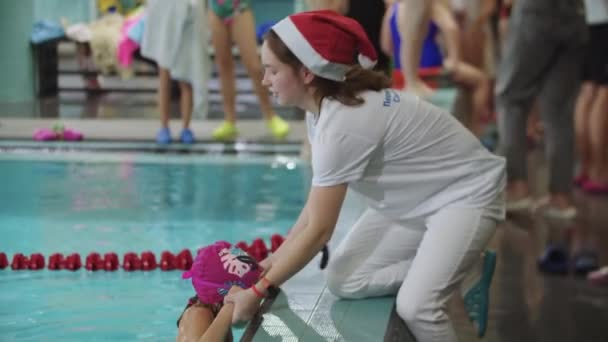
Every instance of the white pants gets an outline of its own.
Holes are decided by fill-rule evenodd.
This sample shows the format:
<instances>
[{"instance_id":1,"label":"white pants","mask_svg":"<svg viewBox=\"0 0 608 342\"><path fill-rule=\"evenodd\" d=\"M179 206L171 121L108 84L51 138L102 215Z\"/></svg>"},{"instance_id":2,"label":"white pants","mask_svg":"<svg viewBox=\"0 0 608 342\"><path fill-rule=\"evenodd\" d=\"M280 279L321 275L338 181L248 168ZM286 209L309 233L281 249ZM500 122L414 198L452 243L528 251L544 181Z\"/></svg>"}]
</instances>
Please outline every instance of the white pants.
<instances>
[{"instance_id":1,"label":"white pants","mask_svg":"<svg viewBox=\"0 0 608 342\"><path fill-rule=\"evenodd\" d=\"M497 222L483 215L483 209L460 208L446 208L428 217L414 220L398 221L391 220L372 209L367 209L353 226L332 256L327 273L327 286L332 293L342 298L359 298L397 294L396 305L397 312L404 320L418 341L458 341L455 332L446 313L447 301L468 272L473 268L495 231Z\"/></svg>"}]
</instances>

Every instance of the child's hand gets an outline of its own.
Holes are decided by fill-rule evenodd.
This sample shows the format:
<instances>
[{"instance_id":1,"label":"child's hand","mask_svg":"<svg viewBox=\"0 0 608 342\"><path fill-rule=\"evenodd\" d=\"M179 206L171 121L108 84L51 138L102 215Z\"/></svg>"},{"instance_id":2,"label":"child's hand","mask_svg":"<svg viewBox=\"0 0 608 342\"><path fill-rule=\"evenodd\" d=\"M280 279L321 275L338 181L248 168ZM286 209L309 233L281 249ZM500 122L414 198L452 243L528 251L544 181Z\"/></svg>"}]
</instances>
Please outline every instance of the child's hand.
<instances>
[{"instance_id":1,"label":"child's hand","mask_svg":"<svg viewBox=\"0 0 608 342\"><path fill-rule=\"evenodd\" d=\"M231 295L244 290L239 286L233 285L230 289L228 293L228 295Z\"/></svg>"}]
</instances>

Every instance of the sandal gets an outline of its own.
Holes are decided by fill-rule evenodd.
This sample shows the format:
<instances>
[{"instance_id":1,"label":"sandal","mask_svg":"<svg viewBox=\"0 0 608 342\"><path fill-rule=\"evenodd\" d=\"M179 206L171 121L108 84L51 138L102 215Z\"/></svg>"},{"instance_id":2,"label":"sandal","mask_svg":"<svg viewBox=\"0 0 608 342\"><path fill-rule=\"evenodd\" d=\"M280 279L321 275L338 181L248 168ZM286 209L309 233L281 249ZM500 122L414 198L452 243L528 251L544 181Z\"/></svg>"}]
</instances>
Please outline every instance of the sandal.
<instances>
[{"instance_id":1,"label":"sandal","mask_svg":"<svg viewBox=\"0 0 608 342\"><path fill-rule=\"evenodd\" d=\"M487 328L489 309L490 294L489 292L496 264L496 253L491 251L486 251L483 260L483 272L480 279L471 289L467 291L464 297L464 303L470 319L477 328L477 333L480 338L484 336Z\"/></svg>"},{"instance_id":2,"label":"sandal","mask_svg":"<svg viewBox=\"0 0 608 342\"><path fill-rule=\"evenodd\" d=\"M587 275L587 278L589 282L595 285L608 285L608 266L605 266L600 269L596 271L592 272Z\"/></svg>"},{"instance_id":3,"label":"sandal","mask_svg":"<svg viewBox=\"0 0 608 342\"><path fill-rule=\"evenodd\" d=\"M575 177L573 181L575 185L579 187L583 187L585 183L589 181L589 179L588 175L584 173L580 173Z\"/></svg>"},{"instance_id":4,"label":"sandal","mask_svg":"<svg viewBox=\"0 0 608 342\"><path fill-rule=\"evenodd\" d=\"M541 257L538 262L538 266L540 271L552 274L567 274L569 269L569 258L567 250L563 247L558 245L551 245L546 248L544 253Z\"/></svg>"},{"instance_id":5,"label":"sandal","mask_svg":"<svg viewBox=\"0 0 608 342\"><path fill-rule=\"evenodd\" d=\"M598 258L597 253L587 250L583 250L578 253L574 256L573 265L572 265L575 273L581 275L585 275L589 273L598 269L599 267L599 262Z\"/></svg>"},{"instance_id":6,"label":"sandal","mask_svg":"<svg viewBox=\"0 0 608 342\"><path fill-rule=\"evenodd\" d=\"M590 180L588 180L582 184L582 187L585 192L592 194L597 194L599 195L604 194L608 194L608 183L603 183L597 182Z\"/></svg>"}]
</instances>

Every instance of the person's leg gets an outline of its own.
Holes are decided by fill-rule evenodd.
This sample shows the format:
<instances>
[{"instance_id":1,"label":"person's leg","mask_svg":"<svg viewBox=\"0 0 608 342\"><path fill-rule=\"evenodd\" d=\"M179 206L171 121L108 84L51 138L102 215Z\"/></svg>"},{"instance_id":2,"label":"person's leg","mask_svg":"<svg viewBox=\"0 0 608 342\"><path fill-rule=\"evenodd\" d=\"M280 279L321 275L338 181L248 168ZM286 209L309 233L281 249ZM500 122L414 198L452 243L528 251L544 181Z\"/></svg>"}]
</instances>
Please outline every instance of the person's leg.
<instances>
[{"instance_id":1,"label":"person's leg","mask_svg":"<svg viewBox=\"0 0 608 342\"><path fill-rule=\"evenodd\" d=\"M531 204L527 179L527 166L526 121L532 102L536 97L540 89L546 70L551 64L557 46L550 36L543 35L539 28L545 19L525 14L521 10L515 12L511 18L511 28L507 37L504 53L498 72L496 88L496 101L500 142L499 147L500 153L506 157L509 182L507 188L507 210L516 210L529 208ZM516 7L522 4L516 2Z\"/></svg>"},{"instance_id":2,"label":"person's leg","mask_svg":"<svg viewBox=\"0 0 608 342\"><path fill-rule=\"evenodd\" d=\"M539 99L540 113L545 128L545 152L550 171L549 190L550 195L548 204L554 209L573 211L571 195L574 166L574 110L576 98L579 92L581 76L582 52L582 46L574 45L565 50L561 50L555 55L553 64L547 71Z\"/></svg>"},{"instance_id":3,"label":"person's leg","mask_svg":"<svg viewBox=\"0 0 608 342\"><path fill-rule=\"evenodd\" d=\"M157 93L158 110L159 110L161 124L161 128L157 135L157 142L163 144L170 143L171 139L169 125L171 90L171 77L169 72L166 68L158 67L159 77L159 85Z\"/></svg>"},{"instance_id":4,"label":"person's leg","mask_svg":"<svg viewBox=\"0 0 608 342\"><path fill-rule=\"evenodd\" d=\"M410 263L424 234L425 227L422 220L408 222L407 227L402 223L398 223L387 218L373 209L367 209L354 225L336 250L332 252L327 271L327 287L334 294L343 298L359 298L396 294L408 271Z\"/></svg>"},{"instance_id":5,"label":"person's leg","mask_svg":"<svg viewBox=\"0 0 608 342\"><path fill-rule=\"evenodd\" d=\"M77 43L77 60L80 71L85 71L94 72L95 70L94 64L91 60L91 52L90 48L88 44L82 43ZM84 75L83 79L85 83L85 87L89 90L97 90L101 88L97 75Z\"/></svg>"},{"instance_id":6,"label":"person's leg","mask_svg":"<svg viewBox=\"0 0 608 342\"><path fill-rule=\"evenodd\" d=\"M235 126L236 120L236 111L235 107L236 95L236 90L234 66L234 62L232 52L231 26L227 24L210 9L208 15L211 31L212 42L215 52L215 61L218 71L220 83L225 122L213 131L213 138L220 140L229 140L236 137L237 131Z\"/></svg>"},{"instance_id":7,"label":"person's leg","mask_svg":"<svg viewBox=\"0 0 608 342\"><path fill-rule=\"evenodd\" d=\"M397 295L396 306L397 313L403 318L418 341L456 341L457 337L446 312L447 302L467 274L471 271L496 230L496 220L484 218L482 209L459 208L448 208L440 211L426 220L427 229L405 279Z\"/></svg>"},{"instance_id":8,"label":"person's leg","mask_svg":"<svg viewBox=\"0 0 608 342\"><path fill-rule=\"evenodd\" d=\"M528 141L528 146L538 143L542 138L544 134L544 129L540 118L538 101L534 101L530 110L528 114L527 123L526 134Z\"/></svg>"},{"instance_id":9,"label":"person's leg","mask_svg":"<svg viewBox=\"0 0 608 342\"><path fill-rule=\"evenodd\" d=\"M178 334L176 340L178 342L197 342L209 327L213 319L213 312L207 307L202 305L196 304L189 307L183 314L178 327Z\"/></svg>"},{"instance_id":10,"label":"person's leg","mask_svg":"<svg viewBox=\"0 0 608 342\"><path fill-rule=\"evenodd\" d=\"M476 136L480 136L483 133L482 118L489 116L490 110L489 106L490 84L489 80L485 74L479 69L467 63L458 63L458 65L454 66L453 75L455 81L464 85L472 90L472 114L467 122L467 126Z\"/></svg>"},{"instance_id":11,"label":"person's leg","mask_svg":"<svg viewBox=\"0 0 608 342\"><path fill-rule=\"evenodd\" d=\"M289 126L281 119L276 114L271 105L270 98L268 91L262 84L262 80L263 72L259 55L258 56L257 44L255 34L255 24L253 15L251 9L246 9L235 16L233 23L233 37L239 49L241 60L247 70L249 76L253 83L254 88L259 101L260 107L265 119L268 123L272 133L275 137L280 138L285 137L289 131Z\"/></svg>"},{"instance_id":12,"label":"person's leg","mask_svg":"<svg viewBox=\"0 0 608 342\"><path fill-rule=\"evenodd\" d=\"M588 141L587 160L589 164L586 170L588 178L583 180L583 189L588 192L605 194L608 193L608 52L604 49L600 49L608 38L608 24L589 26L589 38L585 60L585 65L584 74L585 78L591 81L595 91L592 102L585 113L588 119L587 124Z\"/></svg>"},{"instance_id":13,"label":"person's leg","mask_svg":"<svg viewBox=\"0 0 608 342\"><path fill-rule=\"evenodd\" d=\"M431 95L433 91L420 79L418 72L420 61L423 42L427 31L432 1L406 0L402 0L403 5L399 6L398 16L399 28L402 43L400 56L394 56L394 58L400 58L403 73L406 80L406 89L415 93L422 97L427 97Z\"/></svg>"},{"instance_id":14,"label":"person's leg","mask_svg":"<svg viewBox=\"0 0 608 342\"><path fill-rule=\"evenodd\" d=\"M335 11L344 15L347 11L349 6L349 1L345 0L306 0L307 10L331 10Z\"/></svg>"},{"instance_id":15,"label":"person's leg","mask_svg":"<svg viewBox=\"0 0 608 342\"><path fill-rule=\"evenodd\" d=\"M183 126L182 133L181 131L180 139L182 143L194 143L194 136L190 128L189 129L192 115L193 107L193 94L192 85L189 83L179 81L180 95L180 108Z\"/></svg>"},{"instance_id":16,"label":"person's leg","mask_svg":"<svg viewBox=\"0 0 608 342\"><path fill-rule=\"evenodd\" d=\"M608 85L600 85L598 89L590 111L589 125L590 141L590 154L593 167L590 169L589 176L590 181L599 185L603 185L608 192Z\"/></svg>"},{"instance_id":17,"label":"person's leg","mask_svg":"<svg viewBox=\"0 0 608 342\"><path fill-rule=\"evenodd\" d=\"M588 175L590 162L590 148L589 144L590 114L591 105L595 96L596 89L593 83L588 81L583 83L581 90L578 96L575 108L575 139L579 160L580 167L579 174L577 178L577 183L579 176L581 184Z\"/></svg>"}]
</instances>

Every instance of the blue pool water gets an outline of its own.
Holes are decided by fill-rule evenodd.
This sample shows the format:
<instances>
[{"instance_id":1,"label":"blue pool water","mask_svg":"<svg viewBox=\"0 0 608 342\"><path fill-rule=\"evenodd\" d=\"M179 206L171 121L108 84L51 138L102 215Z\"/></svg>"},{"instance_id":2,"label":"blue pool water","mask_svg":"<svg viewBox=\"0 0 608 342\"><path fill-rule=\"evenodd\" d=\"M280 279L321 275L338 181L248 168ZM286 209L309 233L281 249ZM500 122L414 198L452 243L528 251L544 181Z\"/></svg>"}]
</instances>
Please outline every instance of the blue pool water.
<instances>
[{"instance_id":1,"label":"blue pool water","mask_svg":"<svg viewBox=\"0 0 608 342\"><path fill-rule=\"evenodd\" d=\"M43 253L47 259L51 253L80 253L83 258L90 252L117 252L121 258L125 252L152 250L159 258L161 250L169 250L175 253L184 248L192 250L221 239L233 242L241 240L249 242L258 237L267 240L274 233L285 234L299 214L309 187L310 172L307 166L289 158L267 157L161 156L146 155L0 154L0 250L11 258L13 253ZM175 322L192 290L189 282L181 279L179 271L126 272L48 271L16 271L0 269L0 341L165 341L174 339L176 332Z\"/></svg>"}]
</instances>

